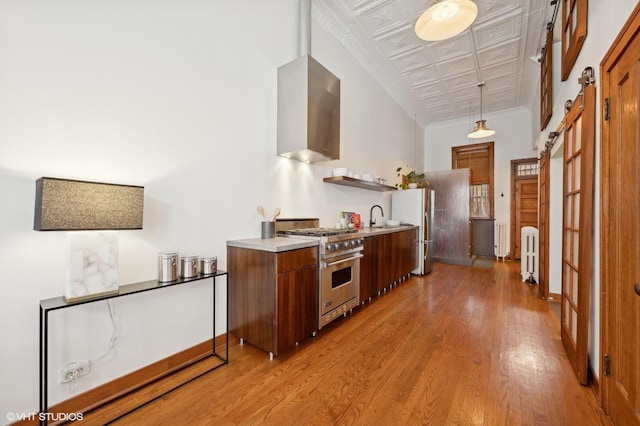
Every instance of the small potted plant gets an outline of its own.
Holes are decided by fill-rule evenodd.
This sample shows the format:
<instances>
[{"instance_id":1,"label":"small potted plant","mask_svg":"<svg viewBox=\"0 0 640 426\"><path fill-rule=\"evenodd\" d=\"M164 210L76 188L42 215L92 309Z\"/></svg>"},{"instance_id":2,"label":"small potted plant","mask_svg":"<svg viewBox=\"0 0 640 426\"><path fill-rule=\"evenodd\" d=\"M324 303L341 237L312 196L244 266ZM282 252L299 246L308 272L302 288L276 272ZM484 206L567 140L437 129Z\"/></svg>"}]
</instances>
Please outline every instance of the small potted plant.
<instances>
[{"instance_id":1,"label":"small potted plant","mask_svg":"<svg viewBox=\"0 0 640 426\"><path fill-rule=\"evenodd\" d=\"M422 187L428 184L425 180L425 173L418 174L408 165L401 167L396 168L397 176L401 178L401 183L395 185L400 189L413 189L418 187Z\"/></svg>"}]
</instances>

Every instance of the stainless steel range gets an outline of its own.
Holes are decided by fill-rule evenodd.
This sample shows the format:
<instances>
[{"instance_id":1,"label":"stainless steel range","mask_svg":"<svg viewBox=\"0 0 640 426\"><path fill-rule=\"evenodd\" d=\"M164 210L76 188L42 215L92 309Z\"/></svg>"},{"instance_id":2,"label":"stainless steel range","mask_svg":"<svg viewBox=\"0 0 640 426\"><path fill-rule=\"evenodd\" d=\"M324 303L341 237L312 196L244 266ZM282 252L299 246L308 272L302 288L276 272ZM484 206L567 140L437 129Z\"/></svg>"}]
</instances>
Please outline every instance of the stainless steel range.
<instances>
[{"instance_id":1,"label":"stainless steel range","mask_svg":"<svg viewBox=\"0 0 640 426\"><path fill-rule=\"evenodd\" d=\"M349 229L315 228L287 229L280 232L286 236L296 238L315 239L319 240L319 253L320 257L319 274L319 313L318 328L321 328L340 316L344 316L359 304L360 270L360 260L363 256L362 254L364 238L359 235L357 230Z\"/></svg>"}]
</instances>

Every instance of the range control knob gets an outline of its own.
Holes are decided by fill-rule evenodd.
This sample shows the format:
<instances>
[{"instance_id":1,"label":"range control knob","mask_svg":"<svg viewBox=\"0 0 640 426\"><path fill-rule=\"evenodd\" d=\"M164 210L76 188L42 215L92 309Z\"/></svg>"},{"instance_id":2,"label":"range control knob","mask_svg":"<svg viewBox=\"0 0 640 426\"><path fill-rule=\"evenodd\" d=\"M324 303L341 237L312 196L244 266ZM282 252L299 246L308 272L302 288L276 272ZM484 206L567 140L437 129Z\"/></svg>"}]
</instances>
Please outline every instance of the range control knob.
<instances>
[{"instance_id":1,"label":"range control knob","mask_svg":"<svg viewBox=\"0 0 640 426\"><path fill-rule=\"evenodd\" d=\"M327 244L326 249L328 251L334 251L336 247L335 248L335 244Z\"/></svg>"}]
</instances>

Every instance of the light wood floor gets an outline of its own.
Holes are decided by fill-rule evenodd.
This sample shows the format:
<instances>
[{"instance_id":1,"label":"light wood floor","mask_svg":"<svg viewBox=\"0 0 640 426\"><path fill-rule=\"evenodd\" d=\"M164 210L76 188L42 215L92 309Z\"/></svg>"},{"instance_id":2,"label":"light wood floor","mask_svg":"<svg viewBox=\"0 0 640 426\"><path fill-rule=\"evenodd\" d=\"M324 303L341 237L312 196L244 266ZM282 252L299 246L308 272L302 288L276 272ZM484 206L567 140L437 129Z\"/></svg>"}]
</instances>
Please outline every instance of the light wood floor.
<instances>
[{"instance_id":1,"label":"light wood floor","mask_svg":"<svg viewBox=\"0 0 640 426\"><path fill-rule=\"evenodd\" d=\"M559 322L548 303L537 297L537 288L520 283L516 262L497 262L492 269L436 264L432 273L424 277L413 277L344 319L340 319L321 330L317 337L307 339L294 350L269 361L268 355L249 345L231 345L229 364L183 387L119 420L117 425L204 425L261 424L284 425L296 424L343 425L592 425L609 424L590 389L579 385L564 353L559 336ZM107 408L85 416L84 425L106 423Z\"/></svg>"}]
</instances>

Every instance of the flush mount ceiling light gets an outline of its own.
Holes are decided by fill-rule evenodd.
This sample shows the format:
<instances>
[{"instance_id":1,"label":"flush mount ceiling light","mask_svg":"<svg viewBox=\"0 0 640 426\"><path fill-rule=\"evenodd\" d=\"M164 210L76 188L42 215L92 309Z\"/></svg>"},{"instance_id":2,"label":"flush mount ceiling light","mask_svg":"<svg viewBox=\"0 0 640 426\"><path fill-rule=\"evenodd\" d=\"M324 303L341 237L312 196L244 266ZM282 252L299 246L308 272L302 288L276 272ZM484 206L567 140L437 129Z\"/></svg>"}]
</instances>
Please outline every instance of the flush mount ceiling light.
<instances>
[{"instance_id":1,"label":"flush mount ceiling light","mask_svg":"<svg viewBox=\"0 0 640 426\"><path fill-rule=\"evenodd\" d=\"M476 125L474 128L473 132L468 134L468 138L474 139L487 137L495 134L495 131L486 127L486 120L482 119L482 88L485 83L481 82L477 84L480 88L480 120L476 121Z\"/></svg>"},{"instance_id":2,"label":"flush mount ceiling light","mask_svg":"<svg viewBox=\"0 0 640 426\"><path fill-rule=\"evenodd\" d=\"M460 33L469 27L473 22L477 15L477 6L472 0L436 0L436 2L423 13L418 19L415 26L416 35L420 38L427 41L437 41L446 39L454 36Z\"/></svg>"}]
</instances>

